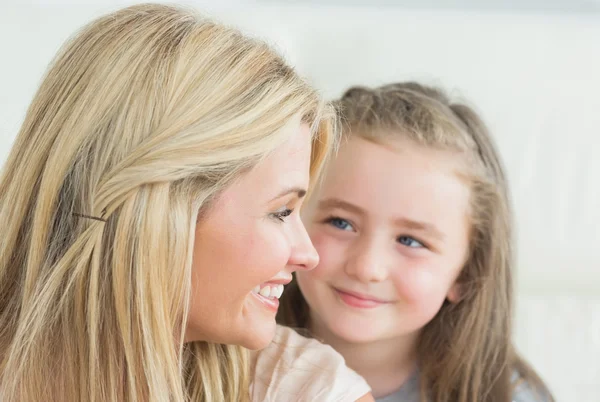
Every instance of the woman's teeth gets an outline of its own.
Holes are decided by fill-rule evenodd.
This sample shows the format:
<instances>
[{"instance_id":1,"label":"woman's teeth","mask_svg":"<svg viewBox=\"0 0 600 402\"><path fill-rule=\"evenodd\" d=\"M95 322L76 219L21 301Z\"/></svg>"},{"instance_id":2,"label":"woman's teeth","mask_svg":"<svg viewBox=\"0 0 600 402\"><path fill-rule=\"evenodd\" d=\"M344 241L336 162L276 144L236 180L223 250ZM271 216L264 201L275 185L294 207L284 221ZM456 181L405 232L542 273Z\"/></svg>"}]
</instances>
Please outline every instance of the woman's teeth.
<instances>
[{"instance_id":1,"label":"woman's teeth","mask_svg":"<svg viewBox=\"0 0 600 402\"><path fill-rule=\"evenodd\" d=\"M280 284L276 285L272 285L270 286L268 285L263 287L257 286L253 289L253 292L267 298L275 298L279 299L283 293L284 285Z\"/></svg>"}]
</instances>

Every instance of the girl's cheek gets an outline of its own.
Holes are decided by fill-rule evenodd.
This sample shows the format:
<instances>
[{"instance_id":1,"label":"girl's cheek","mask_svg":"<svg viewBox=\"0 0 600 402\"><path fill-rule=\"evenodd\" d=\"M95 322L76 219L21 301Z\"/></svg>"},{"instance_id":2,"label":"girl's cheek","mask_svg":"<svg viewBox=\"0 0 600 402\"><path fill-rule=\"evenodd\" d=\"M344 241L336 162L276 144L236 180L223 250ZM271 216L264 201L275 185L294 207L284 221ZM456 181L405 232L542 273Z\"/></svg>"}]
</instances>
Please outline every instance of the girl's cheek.
<instances>
[{"instance_id":1,"label":"girl's cheek","mask_svg":"<svg viewBox=\"0 0 600 402\"><path fill-rule=\"evenodd\" d=\"M316 279L325 279L340 274L343 266L343 247L333 239L322 231L317 230L313 230L310 234L313 244L319 256L319 263L316 268L305 273Z\"/></svg>"},{"instance_id":2,"label":"girl's cheek","mask_svg":"<svg viewBox=\"0 0 600 402\"><path fill-rule=\"evenodd\" d=\"M445 293L440 288L438 280L431 270L424 267L406 267L401 270L395 271L390 275L396 289L399 299L405 303L412 304L420 304L439 299L441 292L441 298L445 297Z\"/></svg>"}]
</instances>

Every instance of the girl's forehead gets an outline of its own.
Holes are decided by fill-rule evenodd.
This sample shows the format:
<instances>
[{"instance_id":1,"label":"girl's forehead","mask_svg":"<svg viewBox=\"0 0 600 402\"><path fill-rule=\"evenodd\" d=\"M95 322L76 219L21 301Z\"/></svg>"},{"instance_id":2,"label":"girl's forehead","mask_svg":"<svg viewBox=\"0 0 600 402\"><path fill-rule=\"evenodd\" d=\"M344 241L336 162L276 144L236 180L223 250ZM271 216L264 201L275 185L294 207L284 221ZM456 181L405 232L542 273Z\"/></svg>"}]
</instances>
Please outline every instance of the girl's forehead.
<instances>
[{"instance_id":1,"label":"girl's forehead","mask_svg":"<svg viewBox=\"0 0 600 402\"><path fill-rule=\"evenodd\" d=\"M385 211L396 214L410 212L419 215L427 215L429 209L443 216L448 208L462 211L468 203L469 195L469 187L457 173L460 160L453 152L434 150L409 142L399 149L394 149L361 139L356 139L344 145L327 170L324 180L318 192L318 197L320 201L332 198L341 198L363 206L367 209Z\"/></svg>"},{"instance_id":2,"label":"girl's forehead","mask_svg":"<svg viewBox=\"0 0 600 402\"><path fill-rule=\"evenodd\" d=\"M406 175L413 168L422 168L430 171L435 170L453 172L465 165L467 158L464 152L440 146L431 146L418 143L408 138L399 136L391 140L374 140L358 136L348 138L343 142L339 150L329 165L325 175L325 180L338 175L346 176L350 173L379 173L391 179L402 177L403 171Z\"/></svg>"}]
</instances>

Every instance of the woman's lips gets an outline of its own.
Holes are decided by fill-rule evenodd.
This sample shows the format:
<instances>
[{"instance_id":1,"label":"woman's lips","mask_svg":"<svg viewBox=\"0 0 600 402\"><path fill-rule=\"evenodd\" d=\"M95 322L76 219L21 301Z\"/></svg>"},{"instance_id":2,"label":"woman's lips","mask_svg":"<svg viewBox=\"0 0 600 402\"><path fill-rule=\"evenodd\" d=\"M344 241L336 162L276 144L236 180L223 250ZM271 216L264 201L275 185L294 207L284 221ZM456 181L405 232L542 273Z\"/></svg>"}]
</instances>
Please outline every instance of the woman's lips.
<instances>
[{"instance_id":1,"label":"woman's lips","mask_svg":"<svg viewBox=\"0 0 600 402\"><path fill-rule=\"evenodd\" d=\"M269 281L257 286L250 293L268 309L276 313L279 306L279 301L284 289L284 285L286 285L293 279L290 277L283 278L274 278Z\"/></svg>"},{"instance_id":2,"label":"woman's lips","mask_svg":"<svg viewBox=\"0 0 600 402\"><path fill-rule=\"evenodd\" d=\"M279 299L277 298L272 298L263 296L254 292L251 292L252 297L256 298L257 300L263 304L263 306L275 313L278 311L279 303Z\"/></svg>"}]
</instances>

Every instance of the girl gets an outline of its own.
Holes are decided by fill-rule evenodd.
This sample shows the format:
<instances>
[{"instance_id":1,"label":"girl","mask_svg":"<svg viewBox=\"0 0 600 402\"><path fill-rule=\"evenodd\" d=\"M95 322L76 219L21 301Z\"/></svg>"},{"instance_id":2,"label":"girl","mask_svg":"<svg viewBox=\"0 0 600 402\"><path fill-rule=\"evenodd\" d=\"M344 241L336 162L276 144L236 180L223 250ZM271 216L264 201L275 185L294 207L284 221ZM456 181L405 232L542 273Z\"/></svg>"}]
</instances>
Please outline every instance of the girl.
<instances>
[{"instance_id":1,"label":"girl","mask_svg":"<svg viewBox=\"0 0 600 402\"><path fill-rule=\"evenodd\" d=\"M313 272L296 272L296 280L284 296L278 318L281 323L306 329L342 353L348 364L366 379L378 401L426 402L520 401L551 400L550 394L539 378L516 353L511 343L512 286L513 252L508 187L498 154L484 125L474 111L465 105L451 102L441 91L414 83L402 83L373 89L358 87L349 89L338 103L344 122L344 143L306 209L305 223L320 257L320 264Z\"/></svg>"},{"instance_id":2,"label":"girl","mask_svg":"<svg viewBox=\"0 0 600 402\"><path fill-rule=\"evenodd\" d=\"M265 44L245 38L238 32L181 9L157 5L139 5L104 16L85 27L57 56L33 101L0 179L0 221L4 227L0 247L0 401L27 401L238 401L265 400L250 387L252 367L246 350L268 346L276 333L295 344L307 344L275 326L275 315L283 285L290 281L292 271L313 269L319 259L297 214L311 177L315 176L334 139L331 113L313 90ZM311 350L319 349L318 369L298 383L308 397L315 394L338 400L370 399L368 388L330 348L312 342ZM289 396L267 387L270 400L292 400ZM318 381L320 373L327 373L334 381ZM267 349L286 350L281 343Z\"/></svg>"}]
</instances>

